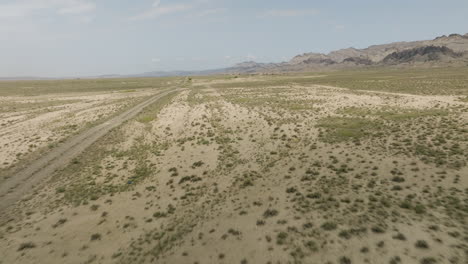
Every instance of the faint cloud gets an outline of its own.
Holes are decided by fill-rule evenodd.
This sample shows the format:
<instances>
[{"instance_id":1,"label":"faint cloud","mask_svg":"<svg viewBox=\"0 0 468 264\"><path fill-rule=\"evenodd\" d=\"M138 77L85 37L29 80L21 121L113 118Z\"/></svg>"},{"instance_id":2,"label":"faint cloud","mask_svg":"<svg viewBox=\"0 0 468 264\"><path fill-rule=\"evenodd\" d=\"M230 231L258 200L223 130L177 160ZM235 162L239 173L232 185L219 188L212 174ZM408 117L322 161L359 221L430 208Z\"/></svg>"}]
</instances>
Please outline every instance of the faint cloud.
<instances>
[{"instance_id":1,"label":"faint cloud","mask_svg":"<svg viewBox=\"0 0 468 264\"><path fill-rule=\"evenodd\" d=\"M129 18L131 20L142 20L153 19L161 16L170 14L184 11L192 8L192 5L188 4L180 4L166 5L162 5L160 0L156 0L148 10L136 15Z\"/></svg>"},{"instance_id":2,"label":"faint cloud","mask_svg":"<svg viewBox=\"0 0 468 264\"><path fill-rule=\"evenodd\" d=\"M156 8L160 6L161 2L161 0L155 0L155 1L152 6Z\"/></svg>"},{"instance_id":3,"label":"faint cloud","mask_svg":"<svg viewBox=\"0 0 468 264\"><path fill-rule=\"evenodd\" d=\"M158 62L160 62L162 60L158 58L153 58L151 61L155 63Z\"/></svg>"},{"instance_id":4,"label":"faint cloud","mask_svg":"<svg viewBox=\"0 0 468 264\"><path fill-rule=\"evenodd\" d=\"M45 10L55 10L56 14L66 15L70 14L75 15L92 12L96 9L96 5L93 1L85 0L25 0L21 1L13 1L9 3L0 4L0 18L20 18L29 17L33 15L38 12Z\"/></svg>"},{"instance_id":5,"label":"faint cloud","mask_svg":"<svg viewBox=\"0 0 468 264\"><path fill-rule=\"evenodd\" d=\"M196 16L201 17L223 13L227 11L227 8L216 8L214 9L210 9L199 12Z\"/></svg>"},{"instance_id":6,"label":"faint cloud","mask_svg":"<svg viewBox=\"0 0 468 264\"><path fill-rule=\"evenodd\" d=\"M96 8L96 4L92 2L84 1L75 0L71 1L63 1L66 2L65 6L59 9L58 12L60 14L80 14L90 12L95 10Z\"/></svg>"},{"instance_id":7,"label":"faint cloud","mask_svg":"<svg viewBox=\"0 0 468 264\"><path fill-rule=\"evenodd\" d=\"M20 0L16 1L12 0L0 0L0 32L4 33L5 32L23 34L30 34L33 32L40 30L37 19L38 17L49 16L53 14L69 18L73 21L84 24L90 24L94 19L94 12L96 8L95 0Z\"/></svg>"},{"instance_id":8,"label":"faint cloud","mask_svg":"<svg viewBox=\"0 0 468 264\"><path fill-rule=\"evenodd\" d=\"M258 16L263 18L266 17L291 17L306 16L315 15L319 13L318 10L314 9L275 9L271 10L268 10Z\"/></svg>"}]
</instances>

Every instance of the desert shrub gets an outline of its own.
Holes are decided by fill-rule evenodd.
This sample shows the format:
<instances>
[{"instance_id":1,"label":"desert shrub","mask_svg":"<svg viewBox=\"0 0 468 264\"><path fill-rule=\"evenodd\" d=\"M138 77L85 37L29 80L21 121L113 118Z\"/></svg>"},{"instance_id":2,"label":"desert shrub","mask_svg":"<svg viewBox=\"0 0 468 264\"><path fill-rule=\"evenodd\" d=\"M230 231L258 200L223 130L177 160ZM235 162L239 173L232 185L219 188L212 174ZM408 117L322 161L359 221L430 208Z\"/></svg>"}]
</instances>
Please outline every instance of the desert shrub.
<instances>
[{"instance_id":1,"label":"desert shrub","mask_svg":"<svg viewBox=\"0 0 468 264\"><path fill-rule=\"evenodd\" d=\"M321 225L322 229L326 230L327 231L335 230L337 228L337 224L333 222L326 222Z\"/></svg>"},{"instance_id":2,"label":"desert shrub","mask_svg":"<svg viewBox=\"0 0 468 264\"><path fill-rule=\"evenodd\" d=\"M351 259L347 258L349 257L344 256L340 258L339 263L342 264L350 264L352 263Z\"/></svg>"},{"instance_id":3,"label":"desert shrub","mask_svg":"<svg viewBox=\"0 0 468 264\"><path fill-rule=\"evenodd\" d=\"M63 218L61 219L59 219L56 224L55 224L51 227L56 228L66 223L67 221L67 219Z\"/></svg>"},{"instance_id":4,"label":"desert shrub","mask_svg":"<svg viewBox=\"0 0 468 264\"><path fill-rule=\"evenodd\" d=\"M280 213L275 209L268 209L264 212L263 217L266 218L273 217L278 215Z\"/></svg>"},{"instance_id":5,"label":"desert shrub","mask_svg":"<svg viewBox=\"0 0 468 264\"><path fill-rule=\"evenodd\" d=\"M398 176L396 176L392 178L392 181L400 183L405 181L405 178Z\"/></svg>"},{"instance_id":6,"label":"desert shrub","mask_svg":"<svg viewBox=\"0 0 468 264\"><path fill-rule=\"evenodd\" d=\"M429 246L427 242L423 240L418 240L417 242L416 240L415 247L417 248L424 249L428 249L429 247Z\"/></svg>"},{"instance_id":7,"label":"desert shrub","mask_svg":"<svg viewBox=\"0 0 468 264\"><path fill-rule=\"evenodd\" d=\"M401 208L407 209L411 209L412 206L410 201L404 200L406 201L403 201L400 205Z\"/></svg>"},{"instance_id":8,"label":"desert shrub","mask_svg":"<svg viewBox=\"0 0 468 264\"><path fill-rule=\"evenodd\" d=\"M405 241L406 239L406 237L401 233L399 233L395 235L391 238L398 240Z\"/></svg>"},{"instance_id":9,"label":"desert shrub","mask_svg":"<svg viewBox=\"0 0 468 264\"><path fill-rule=\"evenodd\" d=\"M205 162L199 161L194 163L193 162L192 168L194 168L201 167L204 163Z\"/></svg>"},{"instance_id":10,"label":"desert shrub","mask_svg":"<svg viewBox=\"0 0 468 264\"><path fill-rule=\"evenodd\" d=\"M26 249L31 249L36 247L36 245L34 243L30 242L24 242L26 243L21 243L19 247L18 246L18 251L22 251Z\"/></svg>"},{"instance_id":11,"label":"desert shrub","mask_svg":"<svg viewBox=\"0 0 468 264\"><path fill-rule=\"evenodd\" d=\"M317 243L311 240L304 243L304 245L305 247L314 252L317 252L318 250L318 248Z\"/></svg>"},{"instance_id":12,"label":"desert shrub","mask_svg":"<svg viewBox=\"0 0 468 264\"><path fill-rule=\"evenodd\" d=\"M276 241L278 245L284 245L288 236L289 235L285 232L281 232L277 234L277 238Z\"/></svg>"},{"instance_id":13,"label":"desert shrub","mask_svg":"<svg viewBox=\"0 0 468 264\"><path fill-rule=\"evenodd\" d=\"M380 226L373 226L371 229L372 232L377 233L384 233L385 231L385 229Z\"/></svg>"},{"instance_id":14,"label":"desert shrub","mask_svg":"<svg viewBox=\"0 0 468 264\"><path fill-rule=\"evenodd\" d=\"M433 264L437 263L436 259L432 257L424 257L426 258L422 258L420 262L422 264Z\"/></svg>"},{"instance_id":15,"label":"desert shrub","mask_svg":"<svg viewBox=\"0 0 468 264\"><path fill-rule=\"evenodd\" d=\"M92 241L101 240L102 237L101 234L97 233L93 234L92 233L90 240Z\"/></svg>"},{"instance_id":16,"label":"desert shrub","mask_svg":"<svg viewBox=\"0 0 468 264\"><path fill-rule=\"evenodd\" d=\"M426 211L426 209L424 205L419 204L414 207L414 211L418 214L424 214Z\"/></svg>"}]
</instances>

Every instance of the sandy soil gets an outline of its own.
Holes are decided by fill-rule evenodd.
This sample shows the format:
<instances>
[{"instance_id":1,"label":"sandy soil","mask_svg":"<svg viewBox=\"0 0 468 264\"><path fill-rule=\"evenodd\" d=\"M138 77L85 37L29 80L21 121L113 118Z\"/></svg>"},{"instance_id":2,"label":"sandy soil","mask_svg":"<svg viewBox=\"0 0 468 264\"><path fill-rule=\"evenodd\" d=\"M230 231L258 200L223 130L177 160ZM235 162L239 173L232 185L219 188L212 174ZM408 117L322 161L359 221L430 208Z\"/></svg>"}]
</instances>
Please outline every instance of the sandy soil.
<instances>
[{"instance_id":1,"label":"sandy soil","mask_svg":"<svg viewBox=\"0 0 468 264\"><path fill-rule=\"evenodd\" d=\"M467 113L468 105L451 96L424 96L357 91L325 86L214 89L211 85L221 81L200 81L195 88L182 92L160 111L151 112L154 118L148 119L137 117L110 132L77 158L78 162L53 174L50 180L6 212L7 219L0 227L0 263L296 263L467 263L468 241L468 220Z\"/></svg>"},{"instance_id":2,"label":"sandy soil","mask_svg":"<svg viewBox=\"0 0 468 264\"><path fill-rule=\"evenodd\" d=\"M52 147L69 136L98 121L106 118L145 97L152 95L152 90L127 93L90 93L86 94L54 95L23 97L6 96L0 98L1 109L0 114L0 162L0 170L15 165L19 160L24 159L32 152L48 146Z\"/></svg>"},{"instance_id":3,"label":"sandy soil","mask_svg":"<svg viewBox=\"0 0 468 264\"><path fill-rule=\"evenodd\" d=\"M124 112L103 123L86 130L71 138L39 159L32 162L9 178L0 185L0 212L12 205L22 197L29 192L31 188L44 180L55 171L68 164L83 151L106 134L112 129L117 127L127 120L133 118L148 106L154 103L167 95L179 91L177 90L171 90L169 91L162 91Z\"/></svg>"}]
</instances>

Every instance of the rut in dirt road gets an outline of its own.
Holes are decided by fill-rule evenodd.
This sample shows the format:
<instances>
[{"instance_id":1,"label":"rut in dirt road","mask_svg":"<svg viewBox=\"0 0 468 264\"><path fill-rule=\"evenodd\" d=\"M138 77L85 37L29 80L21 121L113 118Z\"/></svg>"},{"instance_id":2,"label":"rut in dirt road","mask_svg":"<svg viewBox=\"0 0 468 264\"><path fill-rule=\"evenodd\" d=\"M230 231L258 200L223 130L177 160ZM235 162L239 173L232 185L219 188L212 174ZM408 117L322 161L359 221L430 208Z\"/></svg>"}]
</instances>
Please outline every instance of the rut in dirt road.
<instances>
[{"instance_id":1,"label":"rut in dirt road","mask_svg":"<svg viewBox=\"0 0 468 264\"><path fill-rule=\"evenodd\" d=\"M71 138L61 145L40 158L32 162L30 165L16 173L0 186L0 213L18 201L26 194L33 189L33 187L45 179L55 171L67 165L74 158L99 139L106 134L112 129L120 125L124 122L134 117L146 107L154 103L166 95L183 90L182 88L160 93L113 118L82 133Z\"/></svg>"}]
</instances>

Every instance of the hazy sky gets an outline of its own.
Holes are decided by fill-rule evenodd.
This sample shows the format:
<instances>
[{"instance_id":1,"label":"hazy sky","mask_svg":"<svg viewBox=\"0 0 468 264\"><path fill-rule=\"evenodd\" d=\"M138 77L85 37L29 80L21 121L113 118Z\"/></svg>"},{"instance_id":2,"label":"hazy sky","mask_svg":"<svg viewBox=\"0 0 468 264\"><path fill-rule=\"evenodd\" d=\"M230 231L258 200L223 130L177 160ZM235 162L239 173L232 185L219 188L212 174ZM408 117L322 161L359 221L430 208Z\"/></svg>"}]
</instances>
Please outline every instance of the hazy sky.
<instances>
[{"instance_id":1,"label":"hazy sky","mask_svg":"<svg viewBox=\"0 0 468 264\"><path fill-rule=\"evenodd\" d=\"M336 49L350 47L362 48L370 45L396 41L428 39L444 34L468 32L468 0L462 0L324 0L320 1L308 0L110 0L0 0L0 76L76 76L118 73L126 74L160 70L195 70L225 67L242 61L277 62L288 60L295 55L306 52L328 52Z\"/></svg>"}]
</instances>

